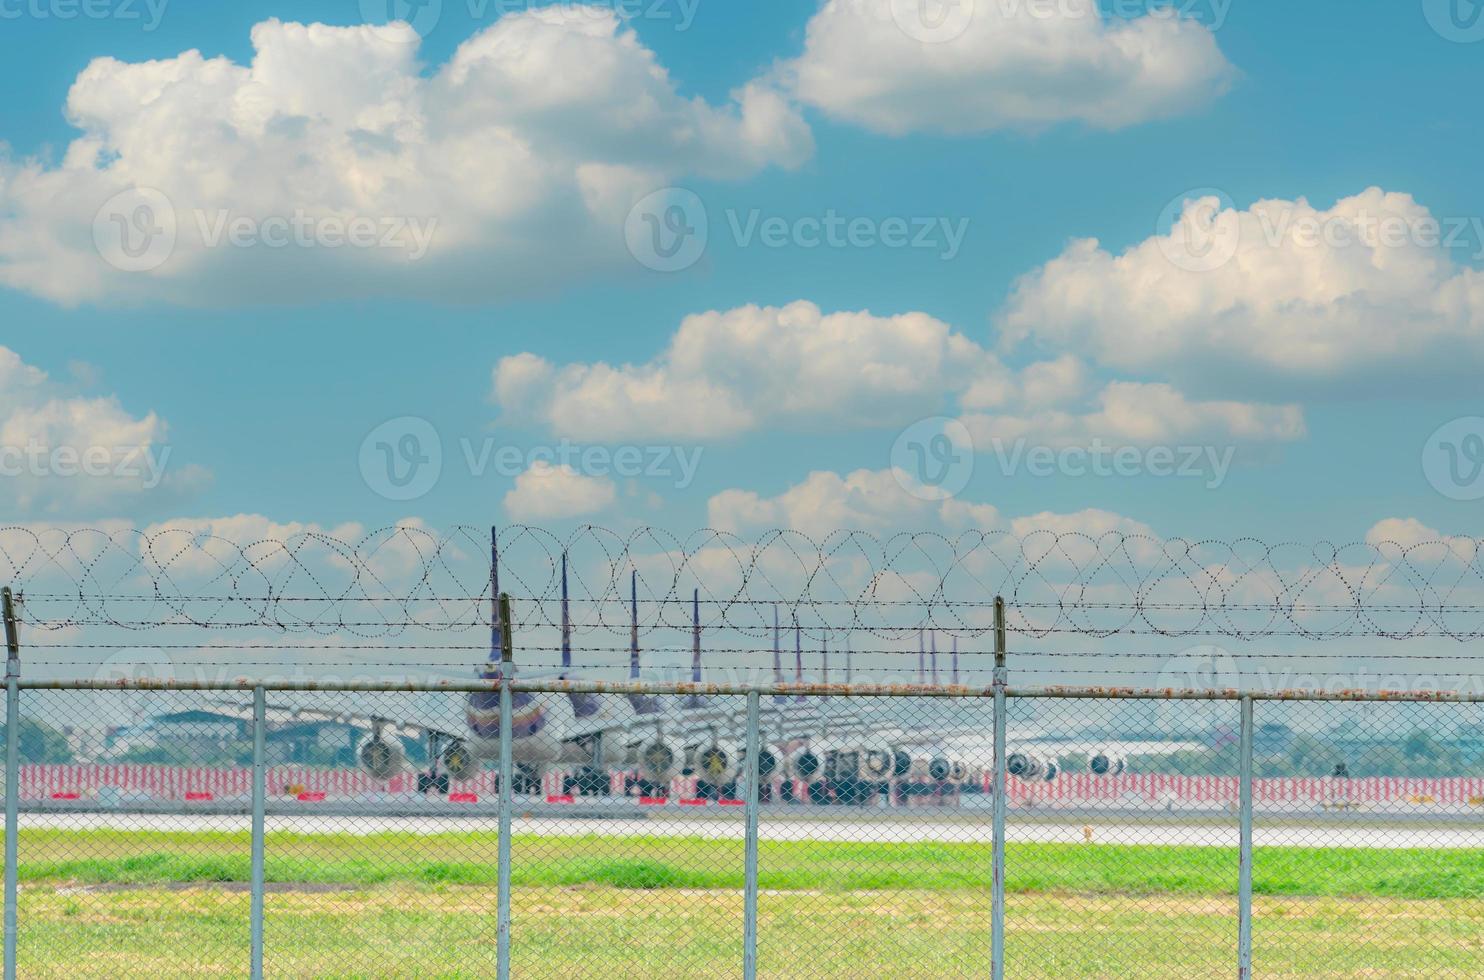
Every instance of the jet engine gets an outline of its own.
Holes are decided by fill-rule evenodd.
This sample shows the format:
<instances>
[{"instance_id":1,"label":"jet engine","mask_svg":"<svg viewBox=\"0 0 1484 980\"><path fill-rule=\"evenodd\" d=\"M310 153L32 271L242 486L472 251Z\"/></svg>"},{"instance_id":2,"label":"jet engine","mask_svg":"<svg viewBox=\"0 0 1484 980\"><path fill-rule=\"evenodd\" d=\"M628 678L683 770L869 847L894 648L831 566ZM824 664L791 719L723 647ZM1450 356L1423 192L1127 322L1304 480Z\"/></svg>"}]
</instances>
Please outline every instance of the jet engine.
<instances>
[{"instance_id":1,"label":"jet engine","mask_svg":"<svg viewBox=\"0 0 1484 980\"><path fill-rule=\"evenodd\" d=\"M867 744L862 750L860 756L860 778L870 781L880 781L889 779L894 775L895 761L894 754L888 746Z\"/></svg>"},{"instance_id":2,"label":"jet engine","mask_svg":"<svg viewBox=\"0 0 1484 980\"><path fill-rule=\"evenodd\" d=\"M944 753L935 751L917 753L913 754L910 774L914 779L927 780L937 783L947 782L950 777L952 767L949 759Z\"/></svg>"},{"instance_id":3,"label":"jet engine","mask_svg":"<svg viewBox=\"0 0 1484 980\"><path fill-rule=\"evenodd\" d=\"M454 780L464 780L473 776L478 770L478 761L475 755L463 741L452 741L441 753L441 763L444 771Z\"/></svg>"},{"instance_id":4,"label":"jet engine","mask_svg":"<svg viewBox=\"0 0 1484 980\"><path fill-rule=\"evenodd\" d=\"M1028 753L1016 752L1009 755L1006 761L1007 772L1012 776L1028 781L1038 780L1045 776L1048 766L1046 762L1035 756Z\"/></svg>"},{"instance_id":5,"label":"jet engine","mask_svg":"<svg viewBox=\"0 0 1484 980\"><path fill-rule=\"evenodd\" d=\"M1103 749L1089 757L1088 767L1090 772L1095 775L1118 775L1124 773L1127 769L1126 758Z\"/></svg>"},{"instance_id":6,"label":"jet engine","mask_svg":"<svg viewBox=\"0 0 1484 980\"><path fill-rule=\"evenodd\" d=\"M373 778L379 780L387 780L402 772L406 764L406 751L399 739L377 735L373 735L364 740L358 748L357 755L360 766Z\"/></svg>"},{"instance_id":7,"label":"jet engine","mask_svg":"<svg viewBox=\"0 0 1484 980\"><path fill-rule=\"evenodd\" d=\"M758 756L758 773L760 778L765 780L772 776L780 764L780 760L776 751L767 746L760 746Z\"/></svg>"},{"instance_id":8,"label":"jet engine","mask_svg":"<svg viewBox=\"0 0 1484 980\"><path fill-rule=\"evenodd\" d=\"M798 748L786 758L786 771L791 778L803 781L807 783L812 783L820 777L823 766L823 760L820 754L810 746L806 745Z\"/></svg>"},{"instance_id":9,"label":"jet engine","mask_svg":"<svg viewBox=\"0 0 1484 980\"><path fill-rule=\"evenodd\" d=\"M734 782L743 762L743 754L734 743L722 740L714 740L699 747L695 753L692 766L701 780L715 787L724 787Z\"/></svg>"},{"instance_id":10,"label":"jet engine","mask_svg":"<svg viewBox=\"0 0 1484 980\"><path fill-rule=\"evenodd\" d=\"M684 765L684 748L680 743L667 737L660 736L640 744L635 754L635 762L640 774L643 779L655 784L664 785L680 773Z\"/></svg>"},{"instance_id":11,"label":"jet engine","mask_svg":"<svg viewBox=\"0 0 1484 980\"><path fill-rule=\"evenodd\" d=\"M955 783L963 783L968 780L969 772L968 764L960 758L950 757L949 762L949 780Z\"/></svg>"}]
</instances>

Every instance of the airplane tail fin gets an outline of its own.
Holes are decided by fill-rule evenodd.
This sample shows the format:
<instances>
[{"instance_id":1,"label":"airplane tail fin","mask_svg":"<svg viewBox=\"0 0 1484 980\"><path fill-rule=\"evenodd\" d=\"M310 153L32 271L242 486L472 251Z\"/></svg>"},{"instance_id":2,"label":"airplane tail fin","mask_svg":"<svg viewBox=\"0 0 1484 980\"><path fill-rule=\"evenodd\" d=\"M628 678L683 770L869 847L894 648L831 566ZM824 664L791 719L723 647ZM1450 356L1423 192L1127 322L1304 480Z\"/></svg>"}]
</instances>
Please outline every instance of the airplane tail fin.
<instances>
[{"instance_id":1,"label":"airplane tail fin","mask_svg":"<svg viewBox=\"0 0 1484 980\"><path fill-rule=\"evenodd\" d=\"M637 570L631 570L631 629L630 662L629 676L630 680L636 680L640 677L639 632L637 602Z\"/></svg>"},{"instance_id":2,"label":"airplane tail fin","mask_svg":"<svg viewBox=\"0 0 1484 980\"><path fill-rule=\"evenodd\" d=\"M631 570L631 632L629 680L638 680L640 676L639 626L637 602L637 570ZM658 714L661 709L660 701L653 696L641 694L629 694L628 699L635 714L641 716L650 716Z\"/></svg>"},{"instance_id":3,"label":"airplane tail fin","mask_svg":"<svg viewBox=\"0 0 1484 980\"><path fill-rule=\"evenodd\" d=\"M692 605L693 620L692 629L692 661L691 682L697 684L701 683L702 677L701 654L701 628L699 614L699 588L693 590ZM699 708L705 704L705 699L699 695L694 694L686 699L685 706L689 708Z\"/></svg>"},{"instance_id":4,"label":"airplane tail fin","mask_svg":"<svg viewBox=\"0 0 1484 980\"><path fill-rule=\"evenodd\" d=\"M693 594L692 674L691 679L693 683L700 683L702 678L701 655L701 631L698 600L699 590L695 589Z\"/></svg>"},{"instance_id":5,"label":"airplane tail fin","mask_svg":"<svg viewBox=\"0 0 1484 980\"><path fill-rule=\"evenodd\" d=\"M773 609L774 613L773 638L773 672L774 682L781 685L785 681L781 660L781 642L778 609L775 602ZM780 702L786 699L781 695L775 695L775 702Z\"/></svg>"},{"instance_id":6,"label":"airplane tail fin","mask_svg":"<svg viewBox=\"0 0 1484 980\"><path fill-rule=\"evenodd\" d=\"M563 551L561 558L561 607L560 611L561 619L561 654L562 678L566 678L572 667L571 628L569 608L568 570L567 552Z\"/></svg>"},{"instance_id":7,"label":"airplane tail fin","mask_svg":"<svg viewBox=\"0 0 1484 980\"><path fill-rule=\"evenodd\" d=\"M795 624L796 649L795 652L796 656L795 673L795 682L799 684L803 684L803 673L801 628L796 619ZM806 700L803 694L801 693L796 696L795 700L800 703Z\"/></svg>"}]
</instances>

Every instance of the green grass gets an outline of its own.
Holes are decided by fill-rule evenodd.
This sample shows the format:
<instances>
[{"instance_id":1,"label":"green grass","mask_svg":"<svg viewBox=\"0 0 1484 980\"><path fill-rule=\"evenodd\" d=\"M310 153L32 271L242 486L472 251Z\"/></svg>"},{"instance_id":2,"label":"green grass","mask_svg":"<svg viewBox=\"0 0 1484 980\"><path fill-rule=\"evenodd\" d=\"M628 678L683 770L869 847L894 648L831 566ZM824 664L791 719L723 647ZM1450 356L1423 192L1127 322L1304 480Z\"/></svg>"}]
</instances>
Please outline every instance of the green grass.
<instances>
[{"instance_id":1,"label":"green grass","mask_svg":"<svg viewBox=\"0 0 1484 980\"><path fill-rule=\"evenodd\" d=\"M639 891L588 885L580 888L517 887L513 896L513 973L521 978L739 977L741 897L733 892L668 889ZM483 977L492 975L495 958L494 889L484 887L392 885L327 893L273 892L266 897L267 973L277 976L372 977ZM241 976L247 967L247 894L210 885L179 891L150 888L84 893L30 887L21 893L19 950L21 976ZM924 980L987 975L989 899L974 892L763 893L759 912L760 977ZM1234 902L1224 898L1019 895L1007 900L1007 971L1017 977L1230 977L1234 972ZM1474 977L1484 972L1477 902L1320 899L1258 899L1255 957L1260 977Z\"/></svg>"},{"instance_id":2,"label":"green grass","mask_svg":"<svg viewBox=\"0 0 1484 980\"><path fill-rule=\"evenodd\" d=\"M247 834L26 830L21 832L20 974L66 977L85 975L238 976L247 972ZM484 977L494 972L496 838L492 833L268 836L267 965L270 975L350 977ZM513 972L522 978L731 977L740 975L742 847L738 841L685 838L516 836L514 849ZM928 980L988 973L989 848L978 844L764 843L760 850L759 976L773 978L837 977ZM1236 865L1231 849L1012 843L1008 846L1007 955L1012 975L1036 977L1226 977L1234 973ZM1484 862L1481 851L1266 848L1257 851L1255 956L1259 977L1484 977Z\"/></svg>"},{"instance_id":3,"label":"green grass","mask_svg":"<svg viewBox=\"0 0 1484 980\"><path fill-rule=\"evenodd\" d=\"M201 882L243 882L250 874L247 834L28 830L20 833L21 881L135 885ZM482 886L496 883L496 840L494 834L389 834L363 836L270 834L266 843L266 872L269 882L371 886L395 883ZM741 889L742 842L685 837L517 837L513 841L513 882L519 886L607 885L623 889ZM1012 844L1007 845L1007 891L1018 893L1220 896L1236 892L1235 851L1203 847L1082 844ZM1484 850L1402 850L1258 847L1254 862L1254 892L1275 897L1380 897L1409 899L1484 898ZM760 887L767 890L844 892L866 890L985 891L991 883L988 844L765 842L760 845Z\"/></svg>"}]
</instances>

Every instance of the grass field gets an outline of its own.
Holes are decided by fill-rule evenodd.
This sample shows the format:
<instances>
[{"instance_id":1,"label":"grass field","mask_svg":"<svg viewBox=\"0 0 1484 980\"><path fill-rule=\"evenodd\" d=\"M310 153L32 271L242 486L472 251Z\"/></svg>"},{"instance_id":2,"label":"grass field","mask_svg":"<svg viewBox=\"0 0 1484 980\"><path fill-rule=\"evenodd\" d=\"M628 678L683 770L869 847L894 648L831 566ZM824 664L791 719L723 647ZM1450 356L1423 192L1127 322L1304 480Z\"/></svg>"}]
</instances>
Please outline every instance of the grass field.
<instances>
[{"instance_id":1,"label":"grass field","mask_svg":"<svg viewBox=\"0 0 1484 980\"><path fill-rule=\"evenodd\" d=\"M79 832L31 829L21 833L20 951L23 975L240 975L246 966L248 840L245 834ZM492 834L335 836L270 834L267 843L267 967L281 976L486 976L494 968L496 840ZM514 845L513 952L517 977L614 977L623 971L651 976L730 977L740 975L741 842L679 838L517 837ZM979 975L988 969L989 851L986 845L762 843L759 960L763 976L932 978ZM1007 855L1007 954L1013 976L1231 976L1235 962L1235 853L1215 848L1010 844ZM1257 973L1264 976L1484 976L1484 861L1479 850L1403 851L1259 848L1255 862Z\"/></svg>"}]
</instances>

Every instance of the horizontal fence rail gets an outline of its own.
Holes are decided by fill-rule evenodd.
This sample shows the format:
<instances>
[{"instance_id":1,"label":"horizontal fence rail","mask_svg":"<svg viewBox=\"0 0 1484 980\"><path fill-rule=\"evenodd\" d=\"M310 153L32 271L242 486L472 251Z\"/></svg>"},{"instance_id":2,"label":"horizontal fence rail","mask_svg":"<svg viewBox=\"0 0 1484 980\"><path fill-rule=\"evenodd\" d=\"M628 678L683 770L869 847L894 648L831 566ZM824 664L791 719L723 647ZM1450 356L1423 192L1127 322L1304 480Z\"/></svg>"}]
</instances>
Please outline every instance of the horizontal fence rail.
<instances>
[{"instance_id":1,"label":"horizontal fence rail","mask_svg":"<svg viewBox=\"0 0 1484 980\"><path fill-rule=\"evenodd\" d=\"M625 969L693 976L861 977L1016 975L1330 975L1365 971L1464 978L1484 974L1484 732L1476 699L1413 694L1121 690L942 686L524 681L506 678L458 685L296 683L66 684L11 678L6 714L7 962L20 975L85 972L119 949L162 974L218 972L264 975L466 973L565 978ZM420 749L412 718L449 719L429 750ZM581 719L638 706L653 710L582 729ZM91 736L120 707L134 716L101 742ZM544 738L541 721L573 727L565 741Z\"/></svg>"},{"instance_id":2,"label":"horizontal fence rail","mask_svg":"<svg viewBox=\"0 0 1484 980\"><path fill-rule=\"evenodd\" d=\"M993 699L995 686L902 684L741 683L516 679L509 684L516 693L598 694L615 695L641 694L691 696L759 694L774 697L876 697L972 699ZM1019 698L1227 701L1327 701L1421 703L1484 703L1484 692L1423 690L1230 689L1143 688L1105 686L1040 685L1007 687L1008 695ZM437 692L452 693L499 692L501 683L478 680L438 682L310 680L299 679L212 681L142 678L111 680L87 679L20 679L17 686L24 690L204 692L209 691L250 691L394 693Z\"/></svg>"}]
</instances>

